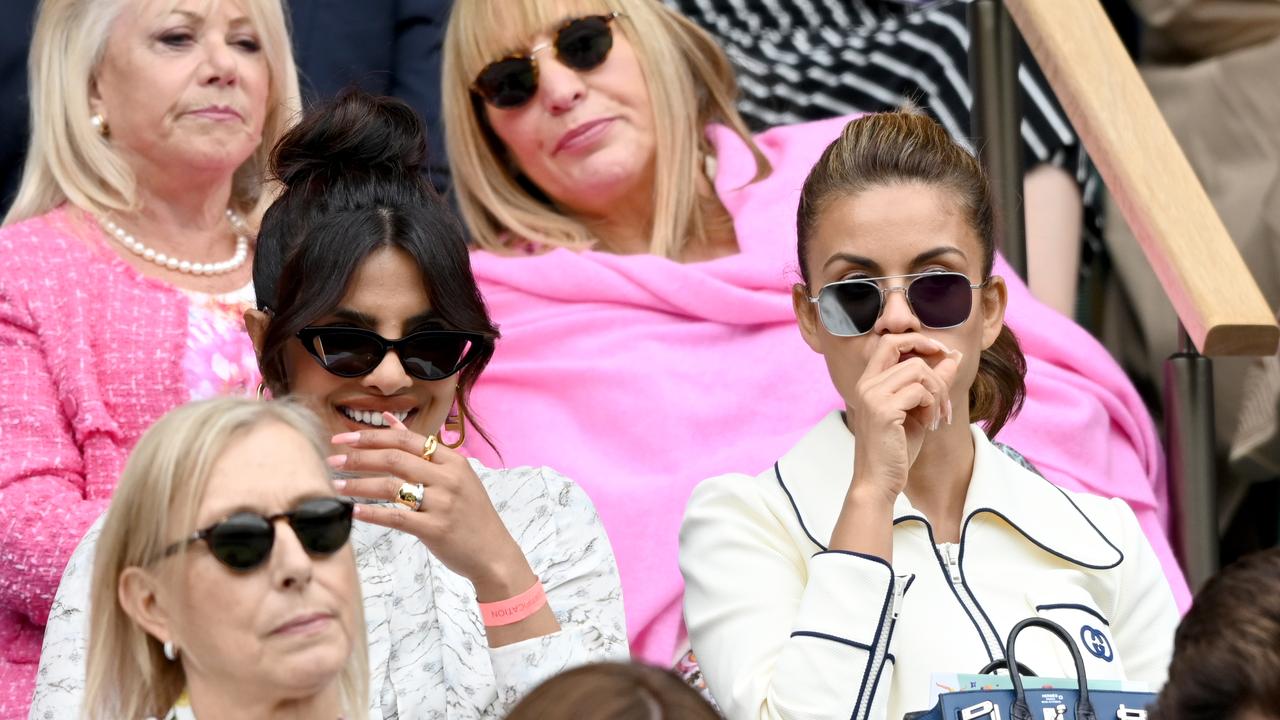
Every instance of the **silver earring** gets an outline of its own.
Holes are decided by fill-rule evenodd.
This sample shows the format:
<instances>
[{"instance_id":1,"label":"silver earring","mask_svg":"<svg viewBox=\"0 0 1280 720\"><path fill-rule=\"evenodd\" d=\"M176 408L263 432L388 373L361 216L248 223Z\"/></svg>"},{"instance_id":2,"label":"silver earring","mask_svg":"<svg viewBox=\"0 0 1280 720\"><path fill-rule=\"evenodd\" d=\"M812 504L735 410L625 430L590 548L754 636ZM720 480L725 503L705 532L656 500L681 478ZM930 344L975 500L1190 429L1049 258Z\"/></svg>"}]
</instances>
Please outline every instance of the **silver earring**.
<instances>
[{"instance_id":1,"label":"silver earring","mask_svg":"<svg viewBox=\"0 0 1280 720\"><path fill-rule=\"evenodd\" d=\"M90 118L90 123L101 137L106 137L108 134L108 127L105 119L101 114L95 113Z\"/></svg>"},{"instance_id":2,"label":"silver earring","mask_svg":"<svg viewBox=\"0 0 1280 720\"><path fill-rule=\"evenodd\" d=\"M178 656L178 651L172 640L163 642L163 652L166 659L172 662L177 660Z\"/></svg>"}]
</instances>

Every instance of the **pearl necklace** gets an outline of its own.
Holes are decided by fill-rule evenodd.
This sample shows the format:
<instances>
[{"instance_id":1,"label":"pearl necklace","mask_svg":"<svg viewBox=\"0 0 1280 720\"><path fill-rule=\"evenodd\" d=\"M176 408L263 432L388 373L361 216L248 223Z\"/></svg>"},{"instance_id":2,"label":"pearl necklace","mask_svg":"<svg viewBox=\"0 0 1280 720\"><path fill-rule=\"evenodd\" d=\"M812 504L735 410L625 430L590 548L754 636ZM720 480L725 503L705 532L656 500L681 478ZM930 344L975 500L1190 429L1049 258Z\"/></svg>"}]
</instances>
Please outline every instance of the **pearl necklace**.
<instances>
[{"instance_id":1,"label":"pearl necklace","mask_svg":"<svg viewBox=\"0 0 1280 720\"><path fill-rule=\"evenodd\" d=\"M229 273L243 266L248 257L248 232L243 220L232 209L227 209L226 215L236 232L237 236L235 254L229 259L221 262L207 263L193 262L169 256L145 245L108 218L103 218L100 222L104 229L126 248L143 258L169 270L195 275L217 275Z\"/></svg>"}]
</instances>

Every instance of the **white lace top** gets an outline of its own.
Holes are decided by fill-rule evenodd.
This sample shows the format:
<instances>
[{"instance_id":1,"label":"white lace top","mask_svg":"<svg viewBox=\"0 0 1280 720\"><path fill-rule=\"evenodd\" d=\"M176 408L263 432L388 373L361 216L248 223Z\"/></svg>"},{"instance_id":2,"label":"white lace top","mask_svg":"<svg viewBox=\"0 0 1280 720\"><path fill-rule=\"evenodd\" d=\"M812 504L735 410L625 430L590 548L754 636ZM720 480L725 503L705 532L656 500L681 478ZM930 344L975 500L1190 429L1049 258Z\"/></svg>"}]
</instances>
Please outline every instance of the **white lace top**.
<instances>
[{"instance_id":1,"label":"white lace top","mask_svg":"<svg viewBox=\"0 0 1280 720\"><path fill-rule=\"evenodd\" d=\"M470 582L449 570L411 535L356 521L351 538L360 574L369 641L371 720L501 718L516 700L542 681L570 667L601 660L625 660L628 656L620 583L611 547L592 503L577 485L547 468L489 469L471 460L502 518L545 586L550 605L562 628L558 633L490 649ZM77 718L84 688L88 609L93 555L102 522L101 517L78 546L64 573L47 625L30 718Z\"/></svg>"}]
</instances>

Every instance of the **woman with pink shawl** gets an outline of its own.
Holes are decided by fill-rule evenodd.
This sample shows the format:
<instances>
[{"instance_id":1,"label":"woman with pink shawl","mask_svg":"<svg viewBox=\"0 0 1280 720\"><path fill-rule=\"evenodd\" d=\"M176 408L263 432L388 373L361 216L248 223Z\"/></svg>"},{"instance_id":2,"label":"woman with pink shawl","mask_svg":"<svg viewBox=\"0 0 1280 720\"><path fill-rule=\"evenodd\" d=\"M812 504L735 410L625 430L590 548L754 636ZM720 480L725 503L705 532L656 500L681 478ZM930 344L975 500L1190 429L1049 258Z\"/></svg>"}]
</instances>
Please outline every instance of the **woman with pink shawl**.
<instances>
[{"instance_id":1,"label":"woman with pink shawl","mask_svg":"<svg viewBox=\"0 0 1280 720\"><path fill-rule=\"evenodd\" d=\"M489 369L460 415L482 416L505 463L553 466L578 479L596 504L617 555L633 652L649 661L669 663L678 642L682 587L677 561L678 532L689 492L700 480L728 472L759 473L842 400L831 387L822 358L802 343L789 294L799 275L794 252L797 199L806 174L849 117L774 129L752 138L733 106L734 78L728 60L708 36L680 15L651 0L462 0L455 5L445 44L444 101L448 149L460 207L478 246L471 256L475 274L503 336ZM1180 609L1189 603L1186 584L1169 548L1163 458L1148 413L1127 378L1098 342L1073 322L1036 301L1002 259L994 270L1009 281L1008 324L1019 337L1028 362L1026 405L998 435L1056 485L1128 501L1160 558ZM499 461L484 443L467 444L482 461Z\"/></svg>"}]
</instances>

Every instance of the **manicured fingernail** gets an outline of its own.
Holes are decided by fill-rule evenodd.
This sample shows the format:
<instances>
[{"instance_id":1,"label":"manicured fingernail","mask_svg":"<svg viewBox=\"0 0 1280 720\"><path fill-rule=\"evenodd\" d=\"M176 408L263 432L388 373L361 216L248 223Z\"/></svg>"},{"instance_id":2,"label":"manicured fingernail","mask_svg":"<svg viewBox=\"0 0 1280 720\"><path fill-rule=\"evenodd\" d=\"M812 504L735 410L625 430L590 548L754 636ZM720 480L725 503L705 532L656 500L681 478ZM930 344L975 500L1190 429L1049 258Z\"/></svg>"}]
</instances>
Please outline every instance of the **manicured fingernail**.
<instances>
[{"instance_id":1,"label":"manicured fingernail","mask_svg":"<svg viewBox=\"0 0 1280 720\"><path fill-rule=\"evenodd\" d=\"M383 419L392 427L403 427L403 423L392 413L385 411L382 414Z\"/></svg>"},{"instance_id":2,"label":"manicured fingernail","mask_svg":"<svg viewBox=\"0 0 1280 720\"><path fill-rule=\"evenodd\" d=\"M348 480L337 478L332 481L335 491L340 492L345 489Z\"/></svg>"},{"instance_id":3,"label":"manicured fingernail","mask_svg":"<svg viewBox=\"0 0 1280 720\"><path fill-rule=\"evenodd\" d=\"M948 396L944 401L946 423L951 426L953 418L952 411L952 404Z\"/></svg>"},{"instance_id":4,"label":"manicured fingernail","mask_svg":"<svg viewBox=\"0 0 1280 720\"><path fill-rule=\"evenodd\" d=\"M344 433L336 434L331 439L331 444L350 444L360 439L360 432L346 432Z\"/></svg>"},{"instance_id":5,"label":"manicured fingernail","mask_svg":"<svg viewBox=\"0 0 1280 720\"><path fill-rule=\"evenodd\" d=\"M358 517L362 517L366 512L364 507L359 503L354 503L352 508L353 516Z\"/></svg>"},{"instance_id":6,"label":"manicured fingernail","mask_svg":"<svg viewBox=\"0 0 1280 720\"><path fill-rule=\"evenodd\" d=\"M346 463L348 456L344 454L329 456L326 461L328 465L334 468L340 468Z\"/></svg>"}]
</instances>

